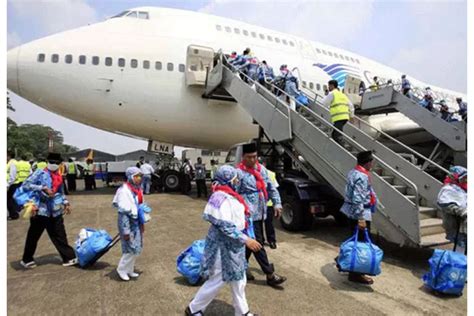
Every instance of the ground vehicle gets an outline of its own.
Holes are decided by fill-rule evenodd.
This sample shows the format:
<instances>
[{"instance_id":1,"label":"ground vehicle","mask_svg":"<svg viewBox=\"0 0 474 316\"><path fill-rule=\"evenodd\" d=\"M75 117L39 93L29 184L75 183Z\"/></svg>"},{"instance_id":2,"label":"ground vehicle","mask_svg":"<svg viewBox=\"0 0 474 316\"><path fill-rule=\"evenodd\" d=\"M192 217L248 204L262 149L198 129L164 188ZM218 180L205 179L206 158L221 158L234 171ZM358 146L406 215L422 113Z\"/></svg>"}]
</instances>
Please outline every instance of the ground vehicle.
<instances>
[{"instance_id":1,"label":"ground vehicle","mask_svg":"<svg viewBox=\"0 0 474 316\"><path fill-rule=\"evenodd\" d=\"M280 146L268 143L260 143L259 156L267 161L267 168L276 172L279 185L278 189L282 198L283 212L280 220L283 228L293 231L309 229L312 225L314 217L326 217L330 215L334 217L339 224L344 224L346 220L345 216L338 211L343 202L343 198L326 182L322 178L315 181L311 180L293 163L291 159ZM234 165L241 160L242 154L242 144L237 144L230 149L226 158L226 163Z\"/></svg>"}]
</instances>

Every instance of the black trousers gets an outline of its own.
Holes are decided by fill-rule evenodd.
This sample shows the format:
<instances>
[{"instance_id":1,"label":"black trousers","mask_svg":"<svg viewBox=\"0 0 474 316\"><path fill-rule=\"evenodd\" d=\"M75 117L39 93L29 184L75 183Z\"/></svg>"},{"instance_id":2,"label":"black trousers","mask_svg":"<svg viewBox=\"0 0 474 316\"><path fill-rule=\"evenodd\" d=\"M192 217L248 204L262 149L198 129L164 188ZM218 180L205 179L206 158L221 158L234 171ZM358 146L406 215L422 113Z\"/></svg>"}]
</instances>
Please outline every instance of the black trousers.
<instances>
[{"instance_id":1,"label":"black trousers","mask_svg":"<svg viewBox=\"0 0 474 316\"><path fill-rule=\"evenodd\" d=\"M181 189L182 194L189 194L189 193L191 189L191 178L189 174L184 174L182 178Z\"/></svg>"},{"instance_id":2,"label":"black trousers","mask_svg":"<svg viewBox=\"0 0 474 316\"><path fill-rule=\"evenodd\" d=\"M88 191L93 189L93 183L94 179L92 175L86 175L84 176L85 186L85 190L87 190Z\"/></svg>"},{"instance_id":3,"label":"black trousers","mask_svg":"<svg viewBox=\"0 0 474 316\"><path fill-rule=\"evenodd\" d=\"M54 217L37 216L30 218L30 226L28 230L24 251L23 258L22 260L26 263L33 261L33 257L36 250L38 241L45 229L54 245L58 251L63 261L66 262L76 257L75 253L72 247L68 245L67 237L62 216Z\"/></svg>"},{"instance_id":4,"label":"black trousers","mask_svg":"<svg viewBox=\"0 0 474 316\"><path fill-rule=\"evenodd\" d=\"M268 207L267 210L267 217L265 221L265 231L266 239L268 243L276 243L276 236L275 229L273 224L274 216L274 211L273 207Z\"/></svg>"},{"instance_id":5,"label":"black trousers","mask_svg":"<svg viewBox=\"0 0 474 316\"><path fill-rule=\"evenodd\" d=\"M63 180L64 194L67 195L69 194L69 190L67 181L67 177L65 176L63 176Z\"/></svg>"},{"instance_id":6,"label":"black trousers","mask_svg":"<svg viewBox=\"0 0 474 316\"><path fill-rule=\"evenodd\" d=\"M341 144L341 134L337 131L343 131L343 129L344 125L349 121L347 120L341 120L333 123L333 124L335 128L332 133L332 137L337 143Z\"/></svg>"},{"instance_id":7,"label":"black trousers","mask_svg":"<svg viewBox=\"0 0 474 316\"><path fill-rule=\"evenodd\" d=\"M253 252L250 249L246 248L246 258L248 262L253 253L255 258L260 266L263 272L268 275L273 274L274 270L273 264L269 263L268 257L264 247L263 224L263 221L254 221L254 230L256 239L262 246L261 250L257 252Z\"/></svg>"},{"instance_id":8,"label":"black trousers","mask_svg":"<svg viewBox=\"0 0 474 316\"><path fill-rule=\"evenodd\" d=\"M68 174L67 177L67 185L70 192L72 192L76 191L76 174Z\"/></svg>"},{"instance_id":9,"label":"black trousers","mask_svg":"<svg viewBox=\"0 0 474 316\"><path fill-rule=\"evenodd\" d=\"M206 181L205 179L196 179L197 193L197 195L198 199L202 195L207 198L208 194L207 190Z\"/></svg>"},{"instance_id":10,"label":"black trousers","mask_svg":"<svg viewBox=\"0 0 474 316\"><path fill-rule=\"evenodd\" d=\"M15 219L19 218L19 214L20 208L17 204L13 196L16 190L16 189L20 187L22 183L17 183L19 184L14 184L10 185L7 191L7 208L9 215L10 218Z\"/></svg>"}]
</instances>

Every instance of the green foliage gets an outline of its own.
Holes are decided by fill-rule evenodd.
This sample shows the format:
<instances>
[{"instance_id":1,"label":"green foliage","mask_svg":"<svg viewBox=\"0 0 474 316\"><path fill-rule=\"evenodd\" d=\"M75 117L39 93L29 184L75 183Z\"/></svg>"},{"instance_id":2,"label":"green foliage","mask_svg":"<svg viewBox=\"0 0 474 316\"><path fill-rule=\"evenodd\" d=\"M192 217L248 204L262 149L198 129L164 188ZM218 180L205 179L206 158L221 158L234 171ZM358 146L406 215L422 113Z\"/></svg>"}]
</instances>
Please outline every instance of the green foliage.
<instances>
[{"instance_id":1,"label":"green foliage","mask_svg":"<svg viewBox=\"0 0 474 316\"><path fill-rule=\"evenodd\" d=\"M7 118L7 148L16 152L17 155L25 154L31 158L36 158L40 156L46 157L48 153L49 136L51 135L53 142L53 151L58 152L62 154L77 151L77 147L65 144L63 144L63 136L61 132L53 129L51 127L38 124L28 124L18 125L11 119Z\"/></svg>"}]
</instances>

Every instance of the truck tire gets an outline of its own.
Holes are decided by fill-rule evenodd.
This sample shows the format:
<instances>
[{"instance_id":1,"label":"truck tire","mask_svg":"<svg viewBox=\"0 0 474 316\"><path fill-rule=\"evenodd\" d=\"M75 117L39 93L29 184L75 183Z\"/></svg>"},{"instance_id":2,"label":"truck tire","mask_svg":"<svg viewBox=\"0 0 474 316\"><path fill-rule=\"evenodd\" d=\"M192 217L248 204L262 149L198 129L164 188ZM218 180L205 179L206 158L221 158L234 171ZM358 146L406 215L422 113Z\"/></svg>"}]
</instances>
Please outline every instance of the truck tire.
<instances>
[{"instance_id":1,"label":"truck tire","mask_svg":"<svg viewBox=\"0 0 474 316\"><path fill-rule=\"evenodd\" d=\"M283 208L282 215L280 220L282 227L290 231L298 231L307 230L311 228L313 223L313 217L308 210L309 206L307 202L302 201L297 198L292 197L288 197L283 200Z\"/></svg>"},{"instance_id":2,"label":"truck tire","mask_svg":"<svg viewBox=\"0 0 474 316\"><path fill-rule=\"evenodd\" d=\"M167 192L172 192L179 191L181 186L181 179L178 171L172 170L167 170L163 175L163 182L164 190Z\"/></svg>"}]
</instances>

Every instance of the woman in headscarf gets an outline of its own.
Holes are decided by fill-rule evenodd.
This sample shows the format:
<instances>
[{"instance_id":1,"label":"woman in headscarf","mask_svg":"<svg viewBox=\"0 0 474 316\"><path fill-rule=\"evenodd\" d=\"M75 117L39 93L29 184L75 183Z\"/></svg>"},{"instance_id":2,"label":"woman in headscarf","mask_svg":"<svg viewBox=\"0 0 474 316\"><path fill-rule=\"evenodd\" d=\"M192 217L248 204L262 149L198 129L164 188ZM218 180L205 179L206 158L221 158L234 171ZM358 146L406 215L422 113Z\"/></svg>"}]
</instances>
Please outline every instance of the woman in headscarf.
<instances>
[{"instance_id":1,"label":"woman in headscarf","mask_svg":"<svg viewBox=\"0 0 474 316\"><path fill-rule=\"evenodd\" d=\"M227 283L231 286L235 311L235 315L254 315L249 310L245 294L247 264L245 256L245 246L254 251L258 251L262 246L256 241L248 236L252 234L249 221L250 216L249 209L244 200L235 190L238 183L238 175L237 170L230 166L224 165L217 170L213 187L213 192L205 208L203 218L211 224L207 235L202 268L202 277L207 280L200 289L185 311L185 315L202 315L207 307L217 295L220 289Z\"/></svg>"},{"instance_id":2,"label":"woman in headscarf","mask_svg":"<svg viewBox=\"0 0 474 316\"><path fill-rule=\"evenodd\" d=\"M141 188L142 176L141 170L136 167L131 167L126 170L127 181L117 191L113 201L113 206L118 209L118 228L121 236L122 250L122 255L117 268L117 272L120 278L124 281L128 281L131 277L136 278L140 275L134 271L135 262L142 250L143 242L144 224L140 219L140 211L144 202L143 193Z\"/></svg>"},{"instance_id":3,"label":"woman in headscarf","mask_svg":"<svg viewBox=\"0 0 474 316\"><path fill-rule=\"evenodd\" d=\"M459 166L450 167L450 172L444 181L444 185L438 195L438 204L443 212L443 226L446 232L446 238L454 243L457 235L457 244L462 250L466 251L467 241L467 169Z\"/></svg>"}]
</instances>

